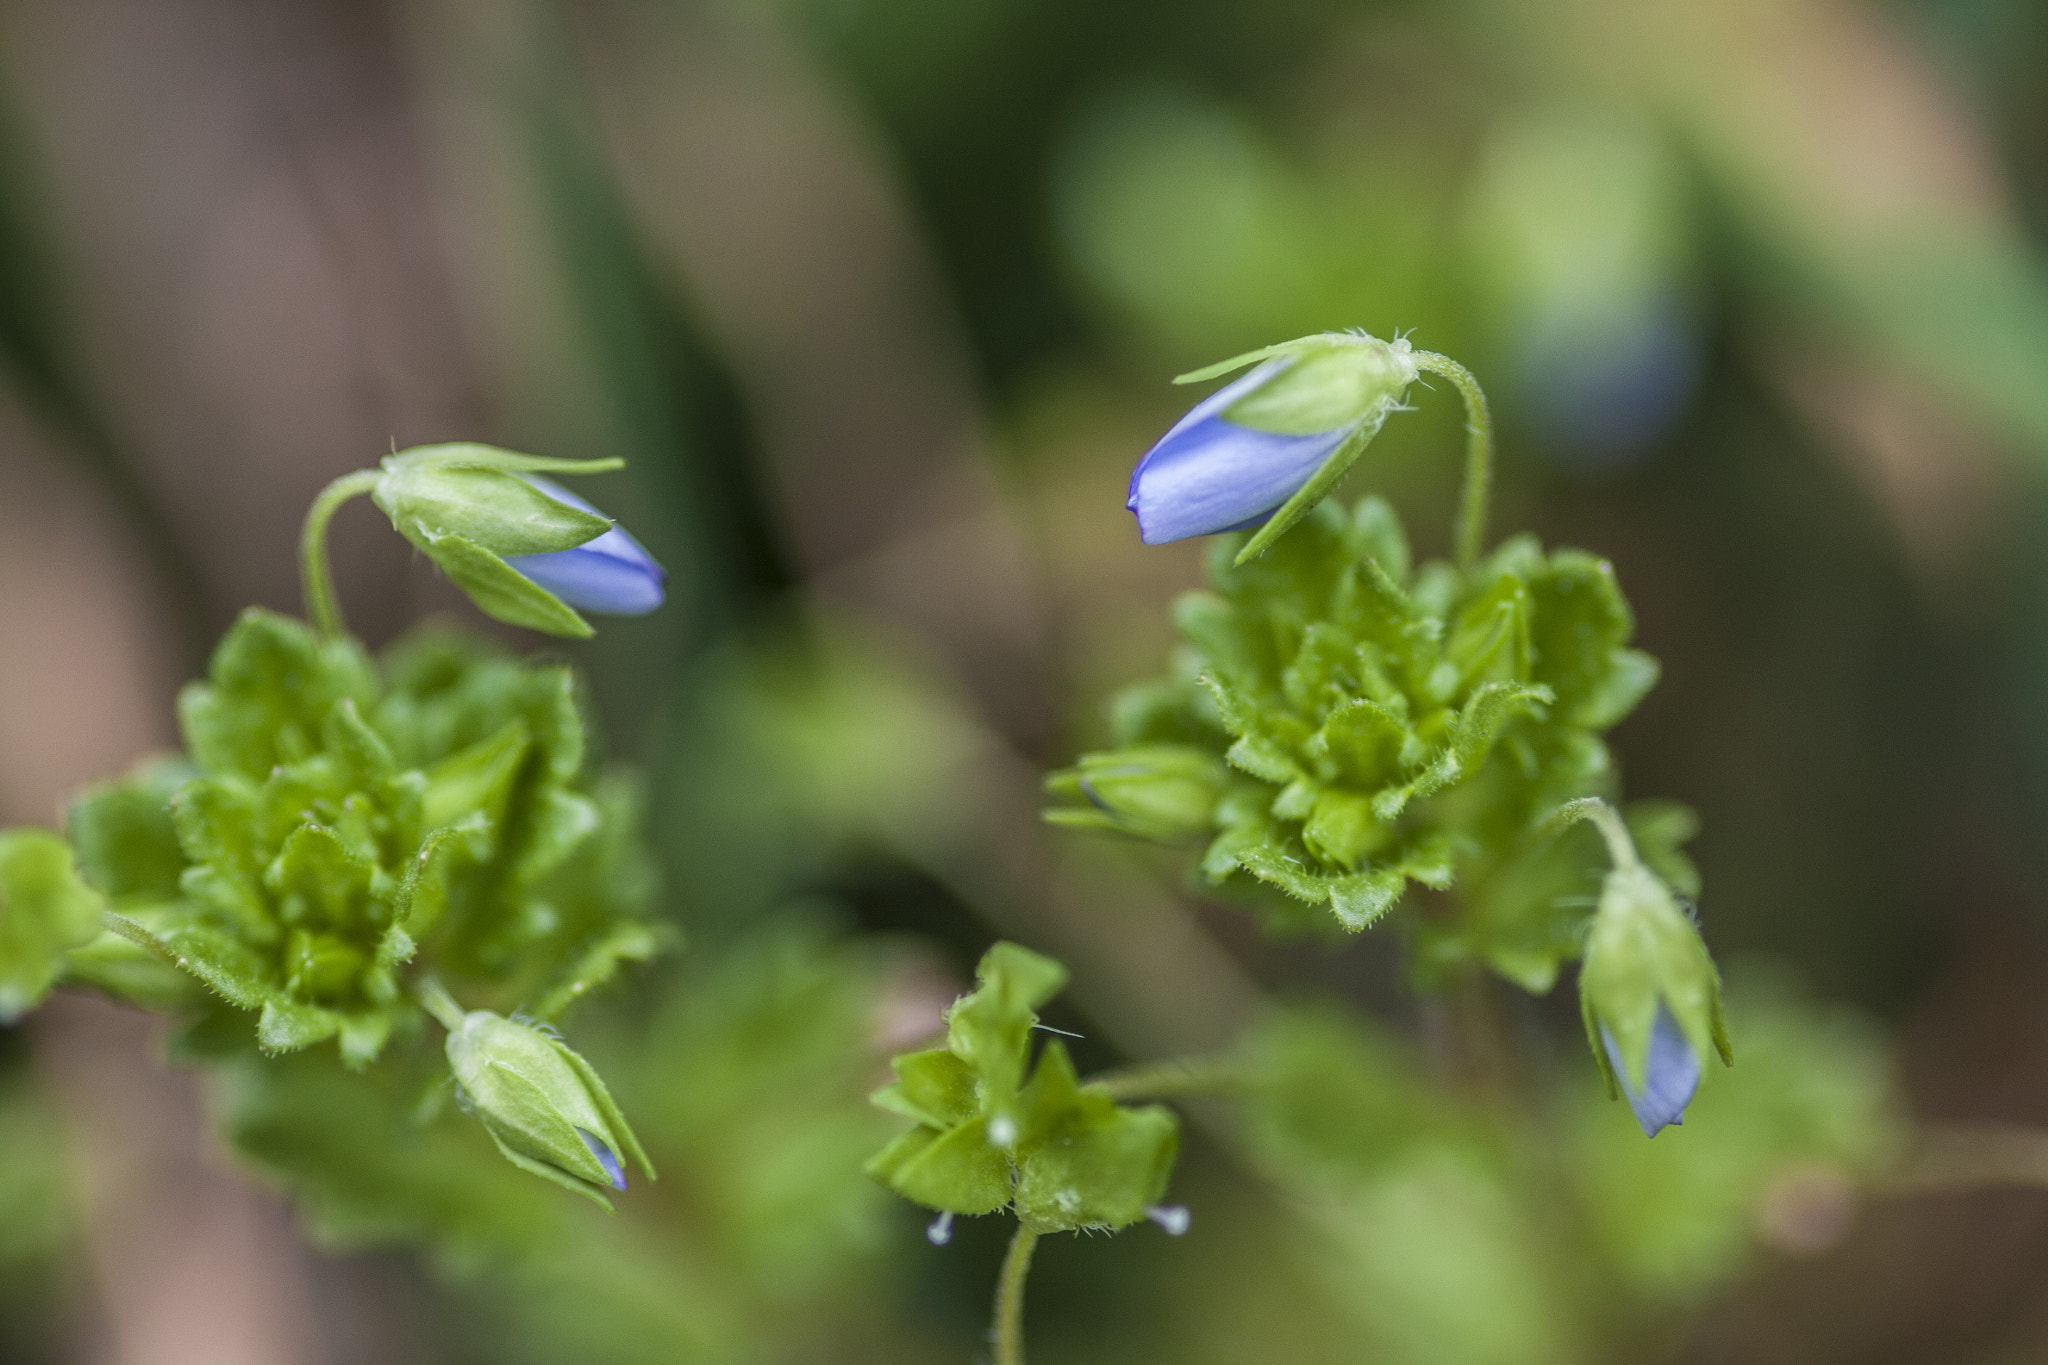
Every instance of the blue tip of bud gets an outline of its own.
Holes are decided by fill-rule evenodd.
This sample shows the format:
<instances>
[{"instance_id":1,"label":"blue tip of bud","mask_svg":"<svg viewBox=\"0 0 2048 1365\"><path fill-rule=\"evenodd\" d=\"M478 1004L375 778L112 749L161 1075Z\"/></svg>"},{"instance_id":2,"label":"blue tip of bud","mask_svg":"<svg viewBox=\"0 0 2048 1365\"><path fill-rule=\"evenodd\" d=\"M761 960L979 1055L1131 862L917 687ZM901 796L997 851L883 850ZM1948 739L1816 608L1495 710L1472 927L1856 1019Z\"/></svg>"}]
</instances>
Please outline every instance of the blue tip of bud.
<instances>
[{"instance_id":1,"label":"blue tip of bud","mask_svg":"<svg viewBox=\"0 0 2048 1365\"><path fill-rule=\"evenodd\" d=\"M587 1129L577 1126L575 1130L609 1177L609 1184L614 1190L623 1192L628 1187L622 1163L619 1158L604 1141Z\"/></svg>"},{"instance_id":2,"label":"blue tip of bud","mask_svg":"<svg viewBox=\"0 0 2048 1365\"><path fill-rule=\"evenodd\" d=\"M1660 1004L1649 1044L1643 1082L1639 1090L1633 1083L1615 1040L1603 1025L1600 1032L1611 1066L1645 1135L1653 1137L1666 1126L1682 1125L1684 1112L1695 1094L1701 1078L1700 1063L1691 1044L1669 1011Z\"/></svg>"},{"instance_id":3,"label":"blue tip of bud","mask_svg":"<svg viewBox=\"0 0 2048 1365\"><path fill-rule=\"evenodd\" d=\"M616 525L586 544L553 553L508 557L505 562L524 576L577 610L617 616L637 616L652 612L664 602L665 571L632 536ZM598 509L554 482L537 476L525 476L550 497L584 511L596 513Z\"/></svg>"},{"instance_id":4,"label":"blue tip of bud","mask_svg":"<svg viewBox=\"0 0 2048 1365\"><path fill-rule=\"evenodd\" d=\"M1325 431L1298 435L1256 430L1227 420L1220 414L1285 369L1289 361L1283 357L1263 364L1198 403L1143 456L1131 477L1127 506L1136 514L1143 543L1158 544L1249 527L1263 520L1301 489L1360 422L1354 422Z\"/></svg>"}]
</instances>

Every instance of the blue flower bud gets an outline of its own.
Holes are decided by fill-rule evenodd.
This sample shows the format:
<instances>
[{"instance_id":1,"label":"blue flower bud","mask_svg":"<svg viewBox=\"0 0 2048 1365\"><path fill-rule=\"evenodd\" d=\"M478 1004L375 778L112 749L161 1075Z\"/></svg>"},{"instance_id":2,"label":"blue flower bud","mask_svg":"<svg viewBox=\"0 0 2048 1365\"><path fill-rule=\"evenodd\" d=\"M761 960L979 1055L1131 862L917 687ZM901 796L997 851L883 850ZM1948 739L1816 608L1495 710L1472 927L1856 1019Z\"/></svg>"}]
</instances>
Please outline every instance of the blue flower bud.
<instances>
[{"instance_id":1,"label":"blue flower bud","mask_svg":"<svg viewBox=\"0 0 2048 1365\"><path fill-rule=\"evenodd\" d=\"M1588 937L1579 985L1585 1027L1597 1061L1613 1087L1625 1095L1647 1136L1680 1121L1701 1080L1701 1060L1710 1047L1732 1062L1722 1009L1719 976L1696 927L1668 887L1629 850L1607 876Z\"/></svg>"},{"instance_id":2,"label":"blue flower bud","mask_svg":"<svg viewBox=\"0 0 2048 1365\"><path fill-rule=\"evenodd\" d=\"M1271 347L1180 378L1191 383L1259 359L1257 367L1196 405L1148 451L1133 472L1127 506L1137 515L1143 543L1155 544L1250 527L1270 518L1339 458L1348 464L1400 402L1419 371L1409 343L1348 334L1325 334Z\"/></svg>"},{"instance_id":3,"label":"blue flower bud","mask_svg":"<svg viewBox=\"0 0 2048 1365\"><path fill-rule=\"evenodd\" d=\"M615 524L608 531L581 545L555 552L507 557L505 562L522 575L575 608L600 614L634 616L650 613L664 602L665 572L636 539ZM556 500L585 512L598 513L593 506L549 479L528 475L526 480Z\"/></svg>"},{"instance_id":4,"label":"blue flower bud","mask_svg":"<svg viewBox=\"0 0 2048 1365\"><path fill-rule=\"evenodd\" d=\"M1699 1059L1669 1010L1660 1005L1650 1038L1641 1085L1635 1084L1612 1033L1602 1025L1601 1037L1609 1064L1645 1135L1653 1137L1665 1126L1682 1124L1684 1111L1696 1092L1701 1078Z\"/></svg>"}]
</instances>

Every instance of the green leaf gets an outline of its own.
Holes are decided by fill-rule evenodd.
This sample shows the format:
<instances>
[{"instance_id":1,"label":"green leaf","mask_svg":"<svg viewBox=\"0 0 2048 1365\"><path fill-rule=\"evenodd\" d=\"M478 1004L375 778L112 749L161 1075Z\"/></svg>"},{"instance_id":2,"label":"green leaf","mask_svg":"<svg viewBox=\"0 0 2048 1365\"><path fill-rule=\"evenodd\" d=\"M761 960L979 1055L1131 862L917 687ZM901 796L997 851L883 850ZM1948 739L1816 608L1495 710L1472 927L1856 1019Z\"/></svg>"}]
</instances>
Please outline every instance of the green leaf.
<instances>
[{"instance_id":1,"label":"green leaf","mask_svg":"<svg viewBox=\"0 0 2048 1365\"><path fill-rule=\"evenodd\" d=\"M253 607L244 612L214 653L206 681L188 685L181 694L177 708L188 751L201 769L216 774L236 773L261 782L276 766L302 760L318 749L329 710L345 698L367 707L376 694L375 670L352 639L321 640L302 623Z\"/></svg>"},{"instance_id":2,"label":"green leaf","mask_svg":"<svg viewBox=\"0 0 2048 1365\"><path fill-rule=\"evenodd\" d=\"M101 932L103 899L78 877L71 848L60 836L48 830L29 828L0 831L0 1022L11 1022L40 1002L62 970L65 954L94 940Z\"/></svg>"},{"instance_id":3,"label":"green leaf","mask_svg":"<svg viewBox=\"0 0 2048 1365\"><path fill-rule=\"evenodd\" d=\"M147 761L127 777L85 788L69 805L66 822L82 876L110 898L140 897L169 898L179 894L179 880L187 863L169 810L172 794L195 775L189 765L173 758Z\"/></svg>"}]
</instances>

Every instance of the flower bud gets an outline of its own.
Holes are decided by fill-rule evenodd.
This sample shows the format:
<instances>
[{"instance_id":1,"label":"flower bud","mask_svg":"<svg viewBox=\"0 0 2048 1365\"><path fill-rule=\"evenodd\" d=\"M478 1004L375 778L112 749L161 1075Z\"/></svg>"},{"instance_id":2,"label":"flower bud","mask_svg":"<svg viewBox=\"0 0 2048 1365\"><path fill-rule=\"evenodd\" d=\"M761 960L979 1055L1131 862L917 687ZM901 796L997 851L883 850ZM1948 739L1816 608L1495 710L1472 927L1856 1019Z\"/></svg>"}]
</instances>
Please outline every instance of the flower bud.
<instances>
[{"instance_id":1,"label":"flower bud","mask_svg":"<svg viewBox=\"0 0 2048 1365\"><path fill-rule=\"evenodd\" d=\"M1227 780L1223 763L1213 754L1190 746L1160 744L1133 746L1110 752L1084 755L1077 766L1048 777L1047 791L1075 804L1046 811L1046 819L1053 824L1109 829L1160 842L1182 844L1211 834L1214 812Z\"/></svg>"},{"instance_id":2,"label":"flower bud","mask_svg":"<svg viewBox=\"0 0 2048 1365\"><path fill-rule=\"evenodd\" d=\"M405 537L424 552L486 613L505 622L563 636L584 637L594 633L575 608L619 614L641 614L661 604L662 571L639 545L588 504L533 476L544 473L594 473L619 468L620 461L574 461L539 458L466 443L415 448L386 458L371 495Z\"/></svg>"},{"instance_id":3,"label":"flower bud","mask_svg":"<svg viewBox=\"0 0 2048 1365\"><path fill-rule=\"evenodd\" d=\"M1137 515L1143 543L1156 544L1257 525L1282 508L1339 456L1348 464L1396 408L1419 371L1411 349L1404 339L1389 343L1364 335L1328 333L1266 348L1182 377L1176 382L1197 382L1259 360L1257 368L1198 403L1149 450L1132 473L1127 506Z\"/></svg>"},{"instance_id":4,"label":"flower bud","mask_svg":"<svg viewBox=\"0 0 2048 1365\"><path fill-rule=\"evenodd\" d=\"M1733 1062L1722 1013L1718 973L1695 926L1662 880L1632 859L1608 873L1588 939L1579 984L1583 1017L1594 1054L1609 1082L1626 1096L1647 1136L1680 1121L1700 1079L1701 1063L1710 1047Z\"/></svg>"},{"instance_id":5,"label":"flower bud","mask_svg":"<svg viewBox=\"0 0 2048 1365\"><path fill-rule=\"evenodd\" d=\"M655 1177L651 1164L598 1075L581 1056L544 1030L482 1010L466 1013L449 1034L445 1050L456 1082L504 1156L520 1167L583 1194L610 1208L601 1188L622 1191L627 1187L623 1159L628 1154L651 1181Z\"/></svg>"}]
</instances>

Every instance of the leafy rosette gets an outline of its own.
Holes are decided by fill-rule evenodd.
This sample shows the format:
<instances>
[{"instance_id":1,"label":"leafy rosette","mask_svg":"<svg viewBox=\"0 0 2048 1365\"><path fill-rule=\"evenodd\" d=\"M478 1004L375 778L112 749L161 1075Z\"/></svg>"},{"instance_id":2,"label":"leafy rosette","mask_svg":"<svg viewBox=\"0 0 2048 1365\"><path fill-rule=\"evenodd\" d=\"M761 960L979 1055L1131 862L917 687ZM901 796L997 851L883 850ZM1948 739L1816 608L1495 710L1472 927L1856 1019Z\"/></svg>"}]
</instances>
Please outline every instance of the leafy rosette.
<instances>
[{"instance_id":1,"label":"leafy rosette","mask_svg":"<svg viewBox=\"0 0 2048 1365\"><path fill-rule=\"evenodd\" d=\"M1546 552L1530 537L1515 537L1467 571L1437 561L1413 569L1401 525L1385 502L1369 497L1349 515L1327 502L1257 560L1232 565L1243 536L1219 537L1207 563L1213 591L1184 595L1174 613L1185 643L1169 677L1136 686L1113 709L1114 750L1089 755L1049 784L1069 801L1047 813L1055 823L1109 828L1155 839L1164 828L1208 842L1200 867L1210 883L1247 890L1283 927L1311 925L1301 908L1326 907L1344 929L1360 931L1396 907L1413 881L1435 889L1461 882L1457 915L1430 916L1420 929L1423 965L1476 954L1523 983L1546 987L1574 946L1597 876L1597 848L1589 838L1550 839L1541 822L1565 800L1607 793L1616 783L1601 734L1625 716L1657 680L1656 660L1629 647L1634 621L1607 562L1577 549ZM1685 817L1658 809L1645 857L1670 859Z\"/></svg>"},{"instance_id":2,"label":"leafy rosette","mask_svg":"<svg viewBox=\"0 0 2048 1365\"><path fill-rule=\"evenodd\" d=\"M869 1162L868 1171L903 1197L946 1214L979 1215L1010 1206L1025 1225L1039 1232L1120 1227L1139 1220L1163 1197L1178 1149L1178 1123L1171 1111L1159 1106L1119 1107L1106 1092L1080 1083L1064 1044L1051 1039L1031 1067L1031 1036L1038 1008L1059 991L1068 975L1061 964L1013 944L998 943L978 966L978 990L956 1002L949 1013L946 1047L899 1055L892 1061L897 1081L874 1094L874 1103L918 1122Z\"/></svg>"},{"instance_id":3,"label":"leafy rosette","mask_svg":"<svg viewBox=\"0 0 2048 1365\"><path fill-rule=\"evenodd\" d=\"M379 667L349 638L322 639L297 621L252 609L216 650L207 679L188 686L178 707L187 753L84 793L69 812L84 878L110 900L124 944L107 940L74 954L74 975L150 1004L174 1004L178 988L161 964L173 964L230 1005L257 1012L256 1041L274 1053L337 1038L344 1061L361 1066L420 1015L402 976L422 962L476 1003L551 1015L625 959L651 954L657 938L640 917L652 889L629 794L595 785L585 760L583 719L567 668L523 664L480 644L431 635L399 647Z\"/></svg>"}]
</instances>

